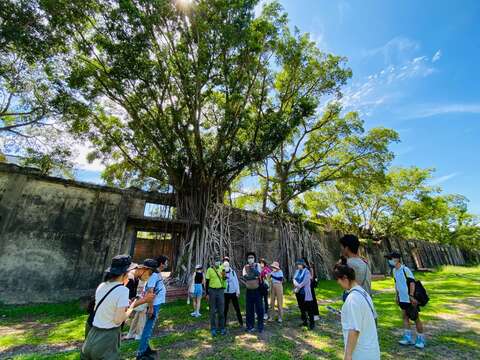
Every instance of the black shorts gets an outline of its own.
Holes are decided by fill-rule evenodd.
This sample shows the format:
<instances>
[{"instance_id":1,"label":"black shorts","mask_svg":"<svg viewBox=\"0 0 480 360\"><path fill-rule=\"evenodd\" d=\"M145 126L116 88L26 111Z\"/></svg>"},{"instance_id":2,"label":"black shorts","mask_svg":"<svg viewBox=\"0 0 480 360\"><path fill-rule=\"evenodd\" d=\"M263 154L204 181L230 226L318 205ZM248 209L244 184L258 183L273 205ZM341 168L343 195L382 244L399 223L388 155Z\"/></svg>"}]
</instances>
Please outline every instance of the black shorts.
<instances>
[{"instance_id":1,"label":"black shorts","mask_svg":"<svg viewBox=\"0 0 480 360\"><path fill-rule=\"evenodd\" d=\"M419 315L419 311L420 311L418 306L415 306L410 303L400 302L399 305L402 310L405 310L407 315L410 320L415 321L418 319Z\"/></svg>"}]
</instances>

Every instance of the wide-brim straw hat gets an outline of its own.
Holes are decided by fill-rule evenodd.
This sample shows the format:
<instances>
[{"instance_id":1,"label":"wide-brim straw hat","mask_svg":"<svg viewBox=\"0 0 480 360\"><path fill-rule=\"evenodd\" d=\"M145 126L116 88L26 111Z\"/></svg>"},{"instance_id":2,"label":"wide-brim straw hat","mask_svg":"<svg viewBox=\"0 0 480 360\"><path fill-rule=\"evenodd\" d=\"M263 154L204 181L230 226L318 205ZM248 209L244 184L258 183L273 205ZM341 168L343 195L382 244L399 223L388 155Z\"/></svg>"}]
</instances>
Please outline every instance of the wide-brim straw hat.
<instances>
[{"instance_id":1,"label":"wide-brim straw hat","mask_svg":"<svg viewBox=\"0 0 480 360\"><path fill-rule=\"evenodd\" d=\"M273 269L274 268L280 270L280 266L278 262L276 261L274 262L270 265Z\"/></svg>"}]
</instances>

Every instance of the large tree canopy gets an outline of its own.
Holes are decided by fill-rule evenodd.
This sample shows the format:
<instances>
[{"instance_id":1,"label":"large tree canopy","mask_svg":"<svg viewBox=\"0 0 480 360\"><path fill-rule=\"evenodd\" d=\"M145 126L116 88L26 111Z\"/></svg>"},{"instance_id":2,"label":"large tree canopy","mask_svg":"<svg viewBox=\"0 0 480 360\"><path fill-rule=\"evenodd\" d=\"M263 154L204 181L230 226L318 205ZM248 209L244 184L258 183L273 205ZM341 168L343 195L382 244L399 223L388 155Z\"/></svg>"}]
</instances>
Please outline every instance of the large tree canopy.
<instances>
[{"instance_id":1,"label":"large tree canopy","mask_svg":"<svg viewBox=\"0 0 480 360\"><path fill-rule=\"evenodd\" d=\"M59 72L51 73L61 94L56 105L70 122L72 131L89 139L98 149L91 157L98 157L111 164L104 174L109 181L126 184L133 178L152 178L171 183L178 193L211 192L219 199L230 183L246 166L264 159L282 143L303 119L314 114L322 95L336 93L350 75L343 58L322 53L308 37L288 28L286 18L278 4L266 5L260 17L254 18L254 8L258 1L247 0L227 1L215 0L191 2L159 1L122 1L118 2L88 0L80 2L62 1L38 1L38 8L52 33L64 40L62 54L57 54Z\"/></svg>"}]
</instances>

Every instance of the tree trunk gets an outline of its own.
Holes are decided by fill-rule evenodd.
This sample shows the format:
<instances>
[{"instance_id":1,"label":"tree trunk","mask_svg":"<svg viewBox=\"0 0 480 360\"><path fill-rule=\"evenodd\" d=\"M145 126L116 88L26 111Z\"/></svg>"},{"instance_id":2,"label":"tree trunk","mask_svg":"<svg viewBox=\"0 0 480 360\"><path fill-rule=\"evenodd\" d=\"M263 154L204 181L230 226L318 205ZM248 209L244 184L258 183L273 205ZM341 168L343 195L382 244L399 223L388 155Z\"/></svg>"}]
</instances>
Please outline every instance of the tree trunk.
<instances>
[{"instance_id":1,"label":"tree trunk","mask_svg":"<svg viewBox=\"0 0 480 360\"><path fill-rule=\"evenodd\" d=\"M192 186L184 187L176 193L177 211L175 218L188 221L187 229L179 243L173 276L182 283L187 283L189 274L193 271L196 264L201 264L205 266L211 263L215 257L226 255L226 251L221 243L213 241L210 235L210 226L212 210L215 206L222 203L226 191L224 185L194 184Z\"/></svg>"}]
</instances>

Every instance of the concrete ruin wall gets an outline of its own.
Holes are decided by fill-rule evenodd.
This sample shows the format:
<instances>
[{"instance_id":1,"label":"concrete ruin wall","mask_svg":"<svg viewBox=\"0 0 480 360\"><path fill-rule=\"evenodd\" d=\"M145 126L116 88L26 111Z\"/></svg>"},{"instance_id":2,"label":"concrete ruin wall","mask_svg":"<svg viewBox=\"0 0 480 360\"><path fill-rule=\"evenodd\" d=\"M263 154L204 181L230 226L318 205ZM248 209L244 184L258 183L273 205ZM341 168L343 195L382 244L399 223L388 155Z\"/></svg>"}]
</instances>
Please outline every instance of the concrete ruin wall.
<instances>
[{"instance_id":1,"label":"concrete ruin wall","mask_svg":"<svg viewBox=\"0 0 480 360\"><path fill-rule=\"evenodd\" d=\"M0 274L0 303L51 302L76 298L91 293L101 279L103 272L114 255L121 253L132 253L137 228L128 220L134 217L142 217L146 202L164 203L165 199L161 194L144 192L132 189L124 190L42 176L34 169L22 168L14 165L0 164ZM231 208L230 229L231 256L238 270L243 264L246 252L253 251L270 261L279 260L285 270L292 265L296 257L304 256L306 249L301 241L293 240L294 255L286 251L280 224L268 216ZM362 254L369 258L374 273L386 273L386 263L383 256L392 249L400 250L407 264L412 267L432 267L444 264L463 265L466 260L479 262L480 256L476 253L465 254L453 247L425 242L390 239L377 244L363 246ZM314 261L317 274L322 278L330 278L332 267L340 255L339 232L309 232L308 236L315 245L315 257L309 260Z\"/></svg>"},{"instance_id":2,"label":"concrete ruin wall","mask_svg":"<svg viewBox=\"0 0 480 360\"><path fill-rule=\"evenodd\" d=\"M129 253L133 234L127 225L127 218L131 215L143 216L144 208L148 193L132 190L122 190L39 175L35 169L23 168L14 165L0 164L0 274L0 302L10 303L54 301L76 298L90 292L97 284L113 256L120 253Z\"/></svg>"}]
</instances>

